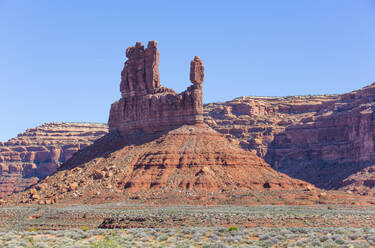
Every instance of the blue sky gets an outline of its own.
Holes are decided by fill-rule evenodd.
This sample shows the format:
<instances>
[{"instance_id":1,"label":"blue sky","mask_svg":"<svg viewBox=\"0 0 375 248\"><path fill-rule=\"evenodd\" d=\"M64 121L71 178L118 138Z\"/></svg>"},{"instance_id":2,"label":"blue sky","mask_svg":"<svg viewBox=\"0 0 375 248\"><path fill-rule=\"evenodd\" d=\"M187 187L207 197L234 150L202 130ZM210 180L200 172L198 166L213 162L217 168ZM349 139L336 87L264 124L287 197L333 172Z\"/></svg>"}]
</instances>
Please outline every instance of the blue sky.
<instances>
[{"instance_id":1,"label":"blue sky","mask_svg":"<svg viewBox=\"0 0 375 248\"><path fill-rule=\"evenodd\" d=\"M204 102L224 101L244 95L273 96L343 93L357 89L375 81L375 0L309 0L177 1L145 1L23 0L0 0L0 141L4 141L31 127L47 122L60 121L107 122L110 104L120 97L119 89L120 75L125 59L125 49L137 41L147 44L147 40L157 40L160 53L160 69L162 85L181 91L189 86L189 62L197 54L205 63Z\"/></svg>"}]
</instances>

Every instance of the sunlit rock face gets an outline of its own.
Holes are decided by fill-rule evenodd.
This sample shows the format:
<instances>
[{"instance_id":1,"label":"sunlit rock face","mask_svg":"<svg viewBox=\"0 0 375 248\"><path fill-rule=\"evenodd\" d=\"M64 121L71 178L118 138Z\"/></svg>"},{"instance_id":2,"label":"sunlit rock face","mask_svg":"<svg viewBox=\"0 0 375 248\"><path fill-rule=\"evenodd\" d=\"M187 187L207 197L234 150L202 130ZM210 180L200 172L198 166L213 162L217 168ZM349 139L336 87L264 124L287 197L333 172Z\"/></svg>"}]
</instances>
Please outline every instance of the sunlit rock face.
<instances>
[{"instance_id":1,"label":"sunlit rock face","mask_svg":"<svg viewBox=\"0 0 375 248\"><path fill-rule=\"evenodd\" d=\"M338 189L363 194L375 195L375 172L374 168L375 160L375 118L374 114L375 104L375 85L373 84L355 91L340 95L317 95L281 97L242 97L223 103L213 103L204 105L205 122L211 127L224 135L230 140L237 143L244 149L252 151L263 158L276 169L289 175L309 182L326 189Z\"/></svg>"},{"instance_id":2,"label":"sunlit rock face","mask_svg":"<svg viewBox=\"0 0 375 248\"><path fill-rule=\"evenodd\" d=\"M122 71L120 89L122 98L118 101L112 104L108 123L110 131L119 133L123 135L129 134L137 132L150 133L158 132L172 129L186 124L191 125L203 123L202 85L204 77L204 68L201 60L196 56L191 63L191 71L190 76L192 84L187 90L179 94L170 89L161 86L158 67L159 63L159 54L156 41L150 41L146 49L139 41L135 46L129 47L126 51L127 60Z\"/></svg>"}]
</instances>

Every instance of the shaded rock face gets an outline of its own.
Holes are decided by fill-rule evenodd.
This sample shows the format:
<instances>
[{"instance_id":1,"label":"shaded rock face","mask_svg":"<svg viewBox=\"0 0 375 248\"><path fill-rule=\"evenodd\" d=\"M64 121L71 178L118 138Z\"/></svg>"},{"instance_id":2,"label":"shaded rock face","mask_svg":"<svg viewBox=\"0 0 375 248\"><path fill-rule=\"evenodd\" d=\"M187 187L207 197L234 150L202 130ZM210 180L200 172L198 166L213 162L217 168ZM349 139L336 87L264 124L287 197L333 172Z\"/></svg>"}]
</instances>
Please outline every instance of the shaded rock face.
<instances>
[{"instance_id":1,"label":"shaded rock face","mask_svg":"<svg viewBox=\"0 0 375 248\"><path fill-rule=\"evenodd\" d=\"M151 133L169 130L185 124L193 125L203 123L203 117L202 88L204 69L201 60L196 56L191 63L191 71L190 76L193 84L184 92L177 94L172 90L161 86L158 68L159 60L159 54L156 41L150 41L145 50L140 42L136 42L136 46L130 47L126 50L126 55L128 59L121 74L122 78L120 88L122 98L118 101L112 104L108 123L110 131L118 132L122 135L130 134L136 132Z\"/></svg>"},{"instance_id":2,"label":"shaded rock face","mask_svg":"<svg viewBox=\"0 0 375 248\"><path fill-rule=\"evenodd\" d=\"M55 172L59 166L70 158L77 151L89 145L96 139L101 137L108 132L107 126L103 124L67 123L49 123L30 129L7 142L0 142L0 197L15 192L23 190L33 184Z\"/></svg>"},{"instance_id":3,"label":"shaded rock face","mask_svg":"<svg viewBox=\"0 0 375 248\"><path fill-rule=\"evenodd\" d=\"M365 195L371 195L375 196L375 165L371 165L373 166L366 166L347 177L343 180L342 180L341 184L337 185L337 188L344 191L351 193L359 193Z\"/></svg>"},{"instance_id":4,"label":"shaded rock face","mask_svg":"<svg viewBox=\"0 0 375 248\"><path fill-rule=\"evenodd\" d=\"M276 135L274 140L270 145L269 153L266 158L273 163L276 168L293 176L308 180L321 187L332 189L340 188L344 180L351 175L364 168L375 163L375 148L374 144L375 134L375 122L374 118L375 100L375 86L374 84L357 91L342 95L332 104L323 109L310 118L301 120L303 121L297 124L288 126L283 133ZM371 188L375 186L367 185Z\"/></svg>"},{"instance_id":5,"label":"shaded rock face","mask_svg":"<svg viewBox=\"0 0 375 248\"><path fill-rule=\"evenodd\" d=\"M375 195L375 187L365 180L371 180L373 173L369 166L375 165L374 148L374 114L375 84L356 91L341 95L309 96L279 97L242 97L223 103L205 104L205 122L234 142L238 143L243 148L255 152L262 157L276 169L289 175L312 183L322 188L348 190L359 193Z\"/></svg>"}]
</instances>

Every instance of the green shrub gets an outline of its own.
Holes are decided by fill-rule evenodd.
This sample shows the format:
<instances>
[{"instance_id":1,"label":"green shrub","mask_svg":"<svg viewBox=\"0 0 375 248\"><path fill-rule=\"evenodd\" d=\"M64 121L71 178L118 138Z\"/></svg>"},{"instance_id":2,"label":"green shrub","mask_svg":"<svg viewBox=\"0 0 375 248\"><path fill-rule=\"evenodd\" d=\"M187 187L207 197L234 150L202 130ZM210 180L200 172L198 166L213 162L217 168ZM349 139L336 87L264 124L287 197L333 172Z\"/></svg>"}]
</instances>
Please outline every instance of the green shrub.
<instances>
[{"instance_id":1,"label":"green shrub","mask_svg":"<svg viewBox=\"0 0 375 248\"><path fill-rule=\"evenodd\" d=\"M238 231L238 227L236 226L232 226L228 228L228 230L229 232L234 231Z\"/></svg>"},{"instance_id":2,"label":"green shrub","mask_svg":"<svg viewBox=\"0 0 375 248\"><path fill-rule=\"evenodd\" d=\"M94 245L95 248L118 248L122 247L121 243L118 237L116 237L114 232L113 231L111 232L106 234L104 238Z\"/></svg>"},{"instance_id":3,"label":"green shrub","mask_svg":"<svg viewBox=\"0 0 375 248\"><path fill-rule=\"evenodd\" d=\"M86 226L81 226L81 230L84 231L88 231L90 229Z\"/></svg>"}]
</instances>

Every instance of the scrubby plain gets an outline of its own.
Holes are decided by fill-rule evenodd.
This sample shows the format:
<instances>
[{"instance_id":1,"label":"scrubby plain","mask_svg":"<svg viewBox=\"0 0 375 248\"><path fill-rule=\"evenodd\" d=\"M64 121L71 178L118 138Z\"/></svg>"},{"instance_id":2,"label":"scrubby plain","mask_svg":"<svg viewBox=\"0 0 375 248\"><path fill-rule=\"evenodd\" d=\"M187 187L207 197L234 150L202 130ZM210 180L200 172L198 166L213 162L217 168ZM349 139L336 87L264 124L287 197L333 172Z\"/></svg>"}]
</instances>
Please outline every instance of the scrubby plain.
<instances>
[{"instance_id":1,"label":"scrubby plain","mask_svg":"<svg viewBox=\"0 0 375 248\"><path fill-rule=\"evenodd\" d=\"M81 206L83 205L54 207L50 206L5 207L0 210L0 247L155 247L370 247L375 246L375 207L342 206L334 205L324 206L175 206L157 206L135 205L123 202L108 204Z\"/></svg>"},{"instance_id":2,"label":"scrubby plain","mask_svg":"<svg viewBox=\"0 0 375 248\"><path fill-rule=\"evenodd\" d=\"M1 247L101 247L215 247L366 247L375 246L375 228L291 228L265 228L259 227L255 228L219 227L186 227L184 228L136 228L123 230L117 229L110 231L103 229L96 229L88 230L84 228L64 231L48 231L0 232L0 243Z\"/></svg>"}]
</instances>

